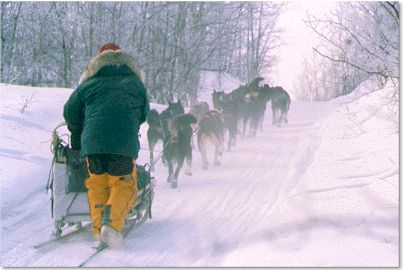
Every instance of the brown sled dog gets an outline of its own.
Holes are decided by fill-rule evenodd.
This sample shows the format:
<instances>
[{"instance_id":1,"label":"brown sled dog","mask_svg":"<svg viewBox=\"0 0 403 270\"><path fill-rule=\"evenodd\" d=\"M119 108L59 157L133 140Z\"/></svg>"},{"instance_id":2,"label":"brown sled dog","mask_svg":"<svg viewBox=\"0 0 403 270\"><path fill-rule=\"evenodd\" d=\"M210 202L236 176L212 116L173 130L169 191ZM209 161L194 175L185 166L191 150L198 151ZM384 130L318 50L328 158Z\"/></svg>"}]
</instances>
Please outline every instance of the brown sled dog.
<instances>
[{"instance_id":1,"label":"brown sled dog","mask_svg":"<svg viewBox=\"0 0 403 270\"><path fill-rule=\"evenodd\" d=\"M197 119L199 121L205 113L206 113L210 110L209 105L207 102L197 102L191 106L189 113L193 114ZM191 144L192 148L196 149L195 148L195 145L193 136L192 135Z\"/></svg>"},{"instance_id":2,"label":"brown sled dog","mask_svg":"<svg viewBox=\"0 0 403 270\"><path fill-rule=\"evenodd\" d=\"M223 118L221 113L216 110L211 110L202 116L199 122L197 135L199 151L201 152L202 160L202 169L207 170L209 164L207 160L207 148L209 143L215 146L214 159L214 166L220 166L221 164L217 156L222 156L223 148L224 133L223 126Z\"/></svg>"},{"instance_id":3,"label":"brown sled dog","mask_svg":"<svg viewBox=\"0 0 403 270\"><path fill-rule=\"evenodd\" d=\"M191 107L189 112L195 116L199 121L203 115L209 111L209 106L207 102L198 102L194 104Z\"/></svg>"}]
</instances>

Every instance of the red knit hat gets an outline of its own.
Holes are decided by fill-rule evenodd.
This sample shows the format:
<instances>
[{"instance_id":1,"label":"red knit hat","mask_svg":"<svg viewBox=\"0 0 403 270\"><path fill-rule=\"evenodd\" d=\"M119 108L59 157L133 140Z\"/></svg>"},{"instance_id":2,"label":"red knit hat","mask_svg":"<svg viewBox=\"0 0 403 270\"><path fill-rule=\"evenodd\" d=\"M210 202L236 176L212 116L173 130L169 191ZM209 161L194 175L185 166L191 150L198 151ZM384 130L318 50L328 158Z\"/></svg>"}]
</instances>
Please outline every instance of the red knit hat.
<instances>
[{"instance_id":1,"label":"red knit hat","mask_svg":"<svg viewBox=\"0 0 403 270\"><path fill-rule=\"evenodd\" d=\"M113 43L108 43L104 45L99 49L98 54L100 54L104 51L109 50L121 50L119 46Z\"/></svg>"}]
</instances>

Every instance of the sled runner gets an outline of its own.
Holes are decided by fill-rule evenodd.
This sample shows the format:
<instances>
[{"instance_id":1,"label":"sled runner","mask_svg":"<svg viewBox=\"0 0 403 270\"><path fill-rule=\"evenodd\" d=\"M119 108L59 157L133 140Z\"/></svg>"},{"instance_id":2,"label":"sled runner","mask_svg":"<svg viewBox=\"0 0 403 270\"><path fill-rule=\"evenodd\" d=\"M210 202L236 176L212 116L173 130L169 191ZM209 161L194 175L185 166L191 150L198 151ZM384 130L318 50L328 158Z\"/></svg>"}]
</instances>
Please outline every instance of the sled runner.
<instances>
[{"instance_id":1,"label":"sled runner","mask_svg":"<svg viewBox=\"0 0 403 270\"><path fill-rule=\"evenodd\" d=\"M85 222L86 227L91 221L87 196L87 190L84 184L85 179L88 178L88 173L84 158L80 154L78 150L73 150L70 146L70 136L66 134L64 135L59 135L59 129L67 124L61 123L54 129L52 137L52 151L54 156L47 186L47 190L51 192L51 211L54 224L54 238L57 239L65 237L67 231L73 232L82 228ZM137 165L138 184L137 182L138 191L136 200L133 205L127 218L127 222L134 222L140 225L151 217L151 210L153 195L154 181L150 174L148 164L142 165Z\"/></svg>"}]
</instances>

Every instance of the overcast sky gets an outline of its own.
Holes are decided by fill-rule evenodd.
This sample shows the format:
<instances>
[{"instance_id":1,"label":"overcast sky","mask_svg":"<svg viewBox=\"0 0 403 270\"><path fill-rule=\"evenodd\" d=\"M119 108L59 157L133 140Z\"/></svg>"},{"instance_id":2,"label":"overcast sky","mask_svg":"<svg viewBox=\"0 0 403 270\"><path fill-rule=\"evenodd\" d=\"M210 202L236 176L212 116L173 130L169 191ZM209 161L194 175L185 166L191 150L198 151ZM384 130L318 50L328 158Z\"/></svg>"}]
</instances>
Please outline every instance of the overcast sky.
<instances>
[{"instance_id":1,"label":"overcast sky","mask_svg":"<svg viewBox=\"0 0 403 270\"><path fill-rule=\"evenodd\" d=\"M312 47L319 42L315 36L301 20L306 17L307 10L314 15L319 15L327 12L334 6L335 2L327 1L305 2L299 1L297 2L288 2L287 8L280 17L279 22L279 26L284 29L284 33L282 35L282 39L286 44L279 49L279 62L275 71L274 78L270 81L277 85L281 86L292 94L293 83L300 72L303 59L305 55L312 54Z\"/></svg>"}]
</instances>

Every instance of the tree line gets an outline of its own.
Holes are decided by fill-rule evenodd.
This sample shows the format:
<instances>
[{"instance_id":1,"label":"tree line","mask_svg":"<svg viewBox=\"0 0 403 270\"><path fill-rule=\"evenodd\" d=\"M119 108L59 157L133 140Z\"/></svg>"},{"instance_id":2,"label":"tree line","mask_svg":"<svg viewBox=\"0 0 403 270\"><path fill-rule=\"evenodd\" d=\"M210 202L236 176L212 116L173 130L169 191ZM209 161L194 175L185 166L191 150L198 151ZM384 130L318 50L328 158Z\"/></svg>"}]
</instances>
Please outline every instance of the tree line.
<instances>
[{"instance_id":1,"label":"tree line","mask_svg":"<svg viewBox=\"0 0 403 270\"><path fill-rule=\"evenodd\" d=\"M400 55L399 48L399 17L400 7L398 2L337 2L334 9L325 15L317 16L307 13L305 23L320 39L320 43L312 50L312 57L306 58L303 64L304 68L294 87L299 98L315 100L328 100L332 98L350 93L363 81L372 76L377 76L380 86L388 80L394 81L396 90L394 100L398 100L399 80L399 59Z\"/></svg>"},{"instance_id":2,"label":"tree line","mask_svg":"<svg viewBox=\"0 0 403 270\"><path fill-rule=\"evenodd\" d=\"M161 103L180 98L186 103L192 103L197 100L197 89L202 71L207 70L219 72L227 72L245 81L250 81L264 72L269 72L276 60L274 49L280 44L277 20L285 5L279 2L1 2L1 68L0 73L2 82L38 86L76 87L79 78L89 61L97 52L100 45L109 42L117 43L121 48L134 56L139 62L146 74L146 85L152 100Z\"/></svg>"}]
</instances>

